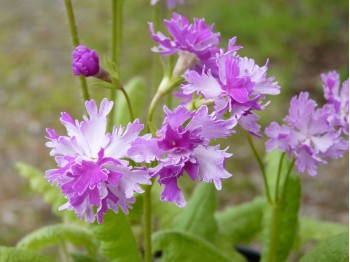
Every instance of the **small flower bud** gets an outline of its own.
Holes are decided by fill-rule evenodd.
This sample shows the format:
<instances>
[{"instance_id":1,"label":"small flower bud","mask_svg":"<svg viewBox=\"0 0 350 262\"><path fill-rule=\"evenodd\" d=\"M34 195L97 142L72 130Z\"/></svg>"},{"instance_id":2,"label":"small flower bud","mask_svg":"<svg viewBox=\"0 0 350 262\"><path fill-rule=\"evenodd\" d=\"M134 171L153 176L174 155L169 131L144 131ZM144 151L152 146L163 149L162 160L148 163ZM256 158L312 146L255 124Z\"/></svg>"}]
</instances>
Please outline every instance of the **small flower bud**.
<instances>
[{"instance_id":1,"label":"small flower bud","mask_svg":"<svg viewBox=\"0 0 350 262\"><path fill-rule=\"evenodd\" d=\"M96 75L99 71L100 70L99 63L99 58L95 50L91 50L86 47L86 46L81 45L76 47L74 51L72 53L73 57L72 66L72 71L74 75L83 75L86 77L92 76Z\"/></svg>"}]
</instances>

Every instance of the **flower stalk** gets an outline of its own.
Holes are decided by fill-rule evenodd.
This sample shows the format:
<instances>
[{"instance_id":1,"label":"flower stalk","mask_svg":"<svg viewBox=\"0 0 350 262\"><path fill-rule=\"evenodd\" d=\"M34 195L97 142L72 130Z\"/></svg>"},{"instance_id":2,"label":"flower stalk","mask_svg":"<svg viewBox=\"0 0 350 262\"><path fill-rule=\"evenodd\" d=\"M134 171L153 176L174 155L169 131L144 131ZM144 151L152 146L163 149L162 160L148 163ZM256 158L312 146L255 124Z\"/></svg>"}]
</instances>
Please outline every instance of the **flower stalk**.
<instances>
[{"instance_id":1,"label":"flower stalk","mask_svg":"<svg viewBox=\"0 0 350 262\"><path fill-rule=\"evenodd\" d=\"M111 39L111 60L115 65L115 70L117 74L120 80L120 63L121 57L122 35L122 14L123 0L112 0L112 16ZM111 89L110 94L110 100L115 102L116 98L116 94L117 90L115 89ZM115 109L113 109L110 114L109 119L110 125L113 125L115 114ZM129 111L130 112L129 100L127 97L126 99L128 103ZM125 95L125 92L122 93Z\"/></svg>"},{"instance_id":2,"label":"flower stalk","mask_svg":"<svg viewBox=\"0 0 350 262\"><path fill-rule=\"evenodd\" d=\"M79 40L77 28L75 20L74 12L71 0L65 0L64 2L69 25L72 43L74 48L78 46L79 46ZM82 75L80 75L79 78L82 92L84 101L89 100L90 98L89 92L88 90L86 78Z\"/></svg>"}]
</instances>

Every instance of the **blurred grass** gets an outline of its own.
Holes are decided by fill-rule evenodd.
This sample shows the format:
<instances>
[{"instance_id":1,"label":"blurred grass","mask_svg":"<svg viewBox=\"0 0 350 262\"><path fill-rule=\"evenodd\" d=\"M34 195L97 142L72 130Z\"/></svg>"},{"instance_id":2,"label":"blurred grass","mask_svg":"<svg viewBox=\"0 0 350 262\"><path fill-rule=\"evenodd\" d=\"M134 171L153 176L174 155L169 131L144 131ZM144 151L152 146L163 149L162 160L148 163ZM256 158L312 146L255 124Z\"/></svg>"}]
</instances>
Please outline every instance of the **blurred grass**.
<instances>
[{"instance_id":1,"label":"blurred grass","mask_svg":"<svg viewBox=\"0 0 350 262\"><path fill-rule=\"evenodd\" d=\"M54 162L48 156L48 151L44 146L45 127L51 127L63 132L58 120L60 112L67 111L80 120L84 110L78 81L71 73L71 43L63 5L59 1L37 0L1 0L0 19L0 75L2 82L0 86L0 159L2 183L0 193L0 213L1 225L0 244L12 244L20 237L43 224L51 223L54 219L49 215L49 208L38 198L28 198L28 182L18 177L13 167L16 161L28 162L44 170L54 167ZM237 43L245 47L239 53L255 59L258 64L262 65L270 58L269 76L275 76L282 87L281 95L271 98L271 104L262 114L261 126L265 126L270 122L286 114L290 97L302 90L308 90L322 104L322 92L319 74L332 69L341 71L342 79L348 78L348 0L272 0L268 1L218 0L214 1L196 0L188 0L185 4L179 7L178 12L189 17L204 17L208 23L215 23L222 36L222 46L226 46L227 40L234 36L238 37ZM124 82L136 75L144 77L151 91L151 68L152 54L149 49L153 46L148 30L147 21L152 20L152 11L148 0L125 1L124 37L121 74ZM340 165L334 164L330 167L321 167L319 179L310 181L306 176L305 194L304 201L312 205L316 216L342 222L347 221L348 197L344 196L348 190L347 184L348 164L346 160L342 160ZM224 183L224 190L219 193L223 203L238 203L252 198L262 191L262 182L256 165L246 144L239 136L232 136L230 151L234 153L232 160L228 165L235 177ZM109 55L110 8L109 1L77 0L74 1L81 43L97 50L101 57ZM94 97L101 98L109 94L103 90L91 90ZM329 196L316 201L312 200L318 189ZM258 147L263 153L263 141L259 141ZM332 198L338 199L336 205L332 205ZM335 170L335 174L328 174L331 167ZM329 193L326 185L331 185Z\"/></svg>"}]
</instances>

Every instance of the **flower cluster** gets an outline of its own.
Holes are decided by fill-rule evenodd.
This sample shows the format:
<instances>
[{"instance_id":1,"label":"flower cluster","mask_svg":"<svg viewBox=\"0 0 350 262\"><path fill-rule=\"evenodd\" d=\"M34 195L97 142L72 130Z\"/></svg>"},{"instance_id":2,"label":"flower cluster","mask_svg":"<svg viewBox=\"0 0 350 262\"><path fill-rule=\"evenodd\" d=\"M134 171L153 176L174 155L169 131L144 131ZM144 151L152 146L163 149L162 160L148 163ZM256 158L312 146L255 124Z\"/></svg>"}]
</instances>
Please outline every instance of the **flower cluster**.
<instances>
[{"instance_id":1,"label":"flower cluster","mask_svg":"<svg viewBox=\"0 0 350 262\"><path fill-rule=\"evenodd\" d=\"M343 156L345 150L348 150L348 143L341 135L341 131L348 130L346 122L348 109L348 81L344 82L341 94L339 94L339 78L337 73L333 72L321 75L323 76L325 96L328 102L321 108L316 108L317 104L314 100L310 99L308 92L303 92L298 96L292 98L288 115L284 119L287 125L280 125L273 121L265 130L267 136L270 138L266 144L267 152L277 148L294 156L296 160L296 166L299 172L307 171L312 176L317 175L317 165L321 163L326 163L327 158L337 159ZM344 112L343 117L339 112ZM338 82L334 81L338 78ZM341 129L337 129L340 125ZM340 119L344 120L342 123Z\"/></svg>"},{"instance_id":2,"label":"flower cluster","mask_svg":"<svg viewBox=\"0 0 350 262\"><path fill-rule=\"evenodd\" d=\"M96 217L100 224L103 220L102 215L110 209L117 213L119 207L126 213L135 200L134 195L135 191L139 193L143 192L139 185L151 183L147 170L141 169L137 169L130 167L128 161L124 159L128 157L127 152L130 147L132 142L136 139L144 126L137 120L129 124L124 132L123 126L119 128L114 128L112 133L106 133L106 117L112 108L113 104L105 99L101 102L99 111L93 99L85 103L89 118L85 117L83 122L74 121L68 113L62 113L61 121L67 130L68 136L58 136L55 131L51 129L47 129L49 142L46 145L52 149L50 155L55 157L59 169L47 170L46 177L50 183L57 183L68 200L66 204L60 207L60 210L65 209L74 210L80 219L85 217L85 221L90 222L95 221Z\"/></svg>"},{"instance_id":3,"label":"flower cluster","mask_svg":"<svg viewBox=\"0 0 350 262\"><path fill-rule=\"evenodd\" d=\"M266 95L274 95L279 94L280 88L273 77L267 77L268 63L261 67L255 64L253 59L239 56L236 51L242 46L235 46L236 38L230 39L227 49L219 48L220 38L219 33L213 33L214 26L209 26L201 19L194 19L194 23L190 24L186 18L175 13L170 21L164 21L173 40L159 32L155 34L151 23L150 27L152 38L160 45L152 50L164 55L179 54L181 61L185 51L187 56L193 55L196 59L196 63L189 67L184 76L185 82L182 87L182 92L179 96L184 98L185 104L192 100L192 94L196 94L198 99L206 101L211 101L214 105L214 111L217 116L222 117L227 111L234 117L243 128L256 135L260 132L260 127L256 122L259 118L252 110L261 110L269 103L261 104Z\"/></svg>"},{"instance_id":4,"label":"flower cluster","mask_svg":"<svg viewBox=\"0 0 350 262\"><path fill-rule=\"evenodd\" d=\"M148 162L155 159L159 161L159 165L152 169L152 177L158 177L159 184L164 185L164 189L161 195L161 201L175 202L179 207L185 206L186 202L182 193L178 186L178 180L186 172L192 180L198 180L206 182L213 182L219 191L221 188L221 179L232 176L224 169L224 160L232 155L225 152L227 150L220 150L218 146L209 146L210 141L217 138L223 138L228 136L233 133L232 128L236 125L236 121L232 119L225 120L217 119L213 114L209 115L207 106L203 106L196 111L190 111L182 106L178 106L173 112L165 107L164 109L166 116L162 126L157 133L157 138L152 138L148 136L135 140L128 154L136 161L143 161Z\"/></svg>"}]
</instances>

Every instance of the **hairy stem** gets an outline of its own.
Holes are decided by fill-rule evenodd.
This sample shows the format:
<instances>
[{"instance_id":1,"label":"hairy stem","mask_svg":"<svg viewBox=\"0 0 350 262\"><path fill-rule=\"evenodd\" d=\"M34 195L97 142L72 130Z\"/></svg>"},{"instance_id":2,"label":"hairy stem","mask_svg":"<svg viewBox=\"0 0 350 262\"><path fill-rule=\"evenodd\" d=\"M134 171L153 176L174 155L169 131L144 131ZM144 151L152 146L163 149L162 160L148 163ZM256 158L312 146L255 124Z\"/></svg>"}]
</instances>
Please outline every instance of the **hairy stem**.
<instances>
[{"instance_id":1,"label":"hairy stem","mask_svg":"<svg viewBox=\"0 0 350 262\"><path fill-rule=\"evenodd\" d=\"M79 40L77 28L75 20L74 12L71 0L65 0L64 2L69 25L72 43L74 48L78 46L79 44ZM90 98L88 90L86 78L85 77L81 75L79 78L82 92L84 101L89 100Z\"/></svg>"}]
</instances>

